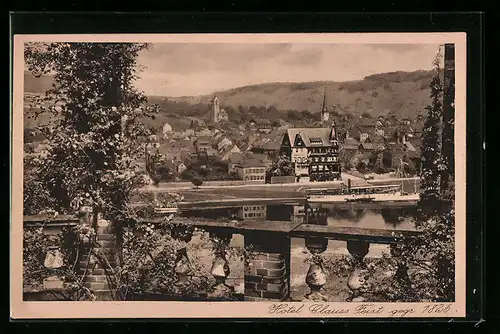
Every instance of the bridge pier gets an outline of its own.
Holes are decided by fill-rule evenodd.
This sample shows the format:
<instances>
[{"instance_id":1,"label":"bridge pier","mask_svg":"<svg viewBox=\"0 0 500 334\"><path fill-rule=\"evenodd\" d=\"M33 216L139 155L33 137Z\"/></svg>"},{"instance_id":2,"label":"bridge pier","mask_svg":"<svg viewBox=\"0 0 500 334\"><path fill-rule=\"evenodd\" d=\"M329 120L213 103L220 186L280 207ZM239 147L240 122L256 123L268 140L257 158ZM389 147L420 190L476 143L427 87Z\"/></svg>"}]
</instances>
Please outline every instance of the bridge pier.
<instances>
[{"instance_id":1,"label":"bridge pier","mask_svg":"<svg viewBox=\"0 0 500 334\"><path fill-rule=\"evenodd\" d=\"M290 291L290 238L279 233L263 231L255 231L245 235L245 249L248 251L245 259L245 274L244 279L245 291L244 293L246 301L264 301L268 300L281 301L288 299Z\"/></svg>"}]
</instances>

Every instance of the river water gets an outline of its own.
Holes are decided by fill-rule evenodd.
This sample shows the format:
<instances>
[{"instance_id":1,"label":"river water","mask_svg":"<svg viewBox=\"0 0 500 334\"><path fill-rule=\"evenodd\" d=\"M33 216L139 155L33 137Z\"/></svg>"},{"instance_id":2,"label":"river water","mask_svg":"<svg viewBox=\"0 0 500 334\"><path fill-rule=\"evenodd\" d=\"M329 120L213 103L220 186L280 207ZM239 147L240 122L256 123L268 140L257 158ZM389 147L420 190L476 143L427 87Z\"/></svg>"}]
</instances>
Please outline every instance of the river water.
<instances>
[{"instance_id":1,"label":"river water","mask_svg":"<svg viewBox=\"0 0 500 334\"><path fill-rule=\"evenodd\" d=\"M373 229L396 230L394 231L407 230L414 230L414 226L411 217L412 211L407 209L393 209L371 210L340 210L332 208L328 214L327 222L328 226L367 228ZM329 245L326 253L339 254L348 254L345 241L335 240L329 240ZM367 257L380 257L382 253L389 251L389 245L371 244ZM292 251L292 255L295 254L307 252L303 238L292 238L291 243ZM242 247L244 243L243 235L233 235L232 245Z\"/></svg>"}]
</instances>

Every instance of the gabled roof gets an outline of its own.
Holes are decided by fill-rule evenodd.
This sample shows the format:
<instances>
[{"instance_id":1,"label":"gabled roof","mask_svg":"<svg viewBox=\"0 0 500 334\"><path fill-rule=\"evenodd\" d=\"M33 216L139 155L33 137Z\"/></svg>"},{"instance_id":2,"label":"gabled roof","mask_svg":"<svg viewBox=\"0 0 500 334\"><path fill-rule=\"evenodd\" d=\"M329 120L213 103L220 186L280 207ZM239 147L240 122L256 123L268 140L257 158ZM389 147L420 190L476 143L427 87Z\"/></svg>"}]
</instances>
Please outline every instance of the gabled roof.
<instances>
[{"instance_id":1,"label":"gabled roof","mask_svg":"<svg viewBox=\"0 0 500 334\"><path fill-rule=\"evenodd\" d=\"M381 130L385 130L384 131L385 136L389 135L393 135L397 129L397 126L386 126Z\"/></svg>"},{"instance_id":2,"label":"gabled roof","mask_svg":"<svg viewBox=\"0 0 500 334\"><path fill-rule=\"evenodd\" d=\"M263 145L263 149L268 150L279 150L280 146L280 143L275 141L271 141L269 142L268 142Z\"/></svg>"},{"instance_id":3,"label":"gabled roof","mask_svg":"<svg viewBox=\"0 0 500 334\"><path fill-rule=\"evenodd\" d=\"M342 146L343 149L352 150L357 150L359 146L359 142L355 139L353 138L346 138Z\"/></svg>"},{"instance_id":4,"label":"gabled roof","mask_svg":"<svg viewBox=\"0 0 500 334\"><path fill-rule=\"evenodd\" d=\"M264 163L258 159L251 158L249 159L245 159L237 165L244 168L259 167L265 167Z\"/></svg>"},{"instance_id":5,"label":"gabled roof","mask_svg":"<svg viewBox=\"0 0 500 334\"><path fill-rule=\"evenodd\" d=\"M250 152L244 152L243 155L244 159L255 159L265 163L265 162L269 162L271 161L266 154L261 154Z\"/></svg>"},{"instance_id":6,"label":"gabled roof","mask_svg":"<svg viewBox=\"0 0 500 334\"><path fill-rule=\"evenodd\" d=\"M242 154L240 153L231 153L229 156L228 161L234 164L242 162L244 159Z\"/></svg>"},{"instance_id":7,"label":"gabled roof","mask_svg":"<svg viewBox=\"0 0 500 334\"><path fill-rule=\"evenodd\" d=\"M271 123L269 119L254 118L249 122L253 122L257 124L258 125L271 125Z\"/></svg>"},{"instance_id":8,"label":"gabled roof","mask_svg":"<svg viewBox=\"0 0 500 334\"><path fill-rule=\"evenodd\" d=\"M224 156L230 152L234 150L237 152L231 152L233 153L239 153L240 151L240 149L235 145L229 145L225 147L225 148L220 151L220 155L223 156Z\"/></svg>"},{"instance_id":9,"label":"gabled roof","mask_svg":"<svg viewBox=\"0 0 500 334\"><path fill-rule=\"evenodd\" d=\"M385 122L387 126L395 126L399 125L400 122L399 121L394 115L389 115L391 116L386 117Z\"/></svg>"},{"instance_id":10,"label":"gabled roof","mask_svg":"<svg viewBox=\"0 0 500 334\"><path fill-rule=\"evenodd\" d=\"M300 135L306 147L326 146L330 146L330 136L331 128L291 128L286 130L289 137L290 143L292 147L295 147L294 144L296 136Z\"/></svg>"},{"instance_id":11,"label":"gabled roof","mask_svg":"<svg viewBox=\"0 0 500 334\"><path fill-rule=\"evenodd\" d=\"M382 136L376 134L369 136L369 142L374 143L380 144L384 144L386 141L386 139Z\"/></svg>"},{"instance_id":12,"label":"gabled roof","mask_svg":"<svg viewBox=\"0 0 500 334\"><path fill-rule=\"evenodd\" d=\"M362 143L358 146L361 148L365 150L373 150L375 149L375 145L371 143Z\"/></svg>"},{"instance_id":13,"label":"gabled roof","mask_svg":"<svg viewBox=\"0 0 500 334\"><path fill-rule=\"evenodd\" d=\"M375 125L375 120L368 118L362 118L358 123L359 126L362 127L374 127Z\"/></svg>"},{"instance_id":14,"label":"gabled roof","mask_svg":"<svg viewBox=\"0 0 500 334\"><path fill-rule=\"evenodd\" d=\"M211 138L207 136L200 136L202 137L198 137L194 142L194 144L201 143L210 144L211 142Z\"/></svg>"}]
</instances>

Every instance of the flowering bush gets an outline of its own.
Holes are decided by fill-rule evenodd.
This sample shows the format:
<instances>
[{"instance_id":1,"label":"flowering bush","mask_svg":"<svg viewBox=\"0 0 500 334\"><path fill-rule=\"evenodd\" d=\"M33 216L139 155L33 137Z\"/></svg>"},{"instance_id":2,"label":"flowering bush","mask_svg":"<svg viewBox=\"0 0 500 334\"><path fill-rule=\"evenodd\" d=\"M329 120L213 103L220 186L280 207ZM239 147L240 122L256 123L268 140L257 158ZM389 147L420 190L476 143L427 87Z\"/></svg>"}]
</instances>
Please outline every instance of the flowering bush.
<instances>
[{"instance_id":1,"label":"flowering bush","mask_svg":"<svg viewBox=\"0 0 500 334\"><path fill-rule=\"evenodd\" d=\"M96 300L95 296L82 282L84 278L77 274L77 265L79 248L74 246L77 241L77 235L73 229L64 228L61 233L54 235L48 235L43 233L43 226L26 228L25 227L23 235L23 283L24 287L29 287L40 288L44 283L47 278L54 276L58 277L68 283L63 291L58 291L59 296L55 296L67 300L80 300L84 299L91 300ZM52 247L55 247L61 258L61 265L54 268L47 268L45 262L47 254L50 252ZM53 291L54 295L57 292Z\"/></svg>"}]
</instances>

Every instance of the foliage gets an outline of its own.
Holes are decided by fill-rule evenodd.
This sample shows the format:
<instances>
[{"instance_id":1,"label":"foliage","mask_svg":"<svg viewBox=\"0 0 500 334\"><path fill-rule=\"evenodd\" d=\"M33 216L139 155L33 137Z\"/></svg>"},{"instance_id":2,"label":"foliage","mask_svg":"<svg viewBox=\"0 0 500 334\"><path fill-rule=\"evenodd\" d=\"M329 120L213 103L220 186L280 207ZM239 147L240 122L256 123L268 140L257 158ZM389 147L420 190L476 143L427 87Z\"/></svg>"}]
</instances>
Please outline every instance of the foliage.
<instances>
[{"instance_id":1,"label":"foliage","mask_svg":"<svg viewBox=\"0 0 500 334\"><path fill-rule=\"evenodd\" d=\"M40 163L40 159L32 156L27 156L25 153L24 161L23 184L24 184L23 197L23 215L35 215L48 208L54 207L55 203L55 199L50 194L43 180L42 169L37 168Z\"/></svg>"},{"instance_id":2,"label":"foliage","mask_svg":"<svg viewBox=\"0 0 500 334\"><path fill-rule=\"evenodd\" d=\"M130 200L141 186L145 184L146 171L135 165L136 161L149 156L144 151L153 131L137 121L154 115L157 111L156 106L148 106L144 95L132 87L137 71L136 56L148 45L128 43L33 43L26 45L25 56L29 70L36 74L54 73L54 87L43 97L36 101L41 112L51 111L54 115L50 124L38 127L48 140L49 144L47 156L30 160L25 171L25 214L36 213L44 209L51 209L61 213L73 213L83 205L92 205L96 223L98 215L112 221L118 238L123 237L121 268L109 268L109 278L117 289L113 293L117 299L127 298L127 294L154 289L166 289L176 278L176 273L169 269L176 260L178 247L183 247L166 233L167 227L158 229L157 233L150 234L150 226L132 223L142 216L152 217L152 206L136 209L130 205ZM36 273L43 273L38 260L46 254L43 238L50 238L41 233L34 234L27 231L25 246L25 265L27 284ZM72 284L80 284L83 278L73 272L74 266L65 256L64 266L57 271L59 277L69 278ZM91 243L89 250L97 256L101 247L96 243ZM42 106L48 102L53 103L48 109ZM130 224L134 225L131 230L124 231ZM198 285L189 283L188 290ZM124 232L133 231L132 237ZM107 257L100 257L105 262Z\"/></svg>"},{"instance_id":3,"label":"foliage","mask_svg":"<svg viewBox=\"0 0 500 334\"><path fill-rule=\"evenodd\" d=\"M141 141L151 134L151 130L135 121L139 118L152 115L156 112L156 108L145 105L146 99L144 95L133 88L132 84L136 77L137 66L136 61L137 54L148 46L144 44L122 43L27 43L25 50L25 58L30 71L36 74L54 73L54 85L41 100L36 102L40 105L49 101L54 102L48 109L53 112L54 116L49 124L38 128L49 140L48 156L35 167L40 169L41 180L54 200L54 209L60 212L71 213L75 202L79 203L84 199L98 212L103 212L105 218L111 218L115 221L124 221L130 218L127 204L132 192L144 183L144 171L133 164L143 154ZM41 113L48 110L44 106L40 106Z\"/></svg>"},{"instance_id":4,"label":"foliage","mask_svg":"<svg viewBox=\"0 0 500 334\"><path fill-rule=\"evenodd\" d=\"M69 283L64 291L59 292L58 298L65 300L81 300L86 299L95 300L95 296L82 282L84 277L80 277L77 273L77 262L79 257L78 248L74 248L76 241L76 234L74 230L67 228L63 228L62 233L51 235L43 234L43 226L29 227L24 229L23 234L23 286L38 288L43 285L44 280L52 276L56 276ZM51 269L44 267L45 258L51 247L57 247L62 257L62 267Z\"/></svg>"},{"instance_id":5,"label":"foliage","mask_svg":"<svg viewBox=\"0 0 500 334\"><path fill-rule=\"evenodd\" d=\"M294 167L292 163L289 158L285 155L281 155L274 161L268 173L272 176L289 176L294 175Z\"/></svg>"},{"instance_id":6,"label":"foliage","mask_svg":"<svg viewBox=\"0 0 500 334\"><path fill-rule=\"evenodd\" d=\"M367 171L367 166L365 162L364 161L360 161L356 164L356 168L359 172L363 173Z\"/></svg>"},{"instance_id":7,"label":"foliage","mask_svg":"<svg viewBox=\"0 0 500 334\"><path fill-rule=\"evenodd\" d=\"M455 211L454 186L452 182L447 189L440 189L440 176L447 167L445 163L455 163L451 161L443 161L442 156L439 133L441 129L442 103L441 104L442 92L441 76L442 72L439 66L440 54L438 54L434 63L436 71L431 83L431 93L432 103L427 109L427 117L423 134L421 189L421 199L419 203L419 214L416 218L415 224L421 233L411 237L405 237L394 252L394 257L399 264L399 268L409 268L414 265L417 269L412 277L408 278L401 276L392 292L409 300L453 301L455 284Z\"/></svg>"},{"instance_id":8,"label":"foliage","mask_svg":"<svg viewBox=\"0 0 500 334\"><path fill-rule=\"evenodd\" d=\"M191 181L197 188L203 184L203 180L199 177L194 177Z\"/></svg>"},{"instance_id":9,"label":"foliage","mask_svg":"<svg viewBox=\"0 0 500 334\"><path fill-rule=\"evenodd\" d=\"M179 232L199 234L199 231L187 230L178 225L172 224L168 219L159 224L146 223L142 224L137 224L128 228L123 237L122 265L116 269L116 295L118 300L123 300L154 293L161 293L167 295L184 295L195 294L200 291L207 289L209 280L196 256L200 251L201 243L188 242L190 238L179 237ZM180 263L186 267L179 270ZM192 258L187 257L188 252ZM182 257L186 253L186 258Z\"/></svg>"},{"instance_id":10,"label":"foliage","mask_svg":"<svg viewBox=\"0 0 500 334\"><path fill-rule=\"evenodd\" d=\"M440 65L441 55L438 54L434 62L435 70L435 74L431 82L431 104L426 107L427 117L424 124L422 146L422 179L421 186L422 190L421 197L421 207L423 215L432 215L438 212L440 200L440 175L443 164L440 154L441 146L440 134L442 111L442 91L441 70Z\"/></svg>"}]
</instances>

